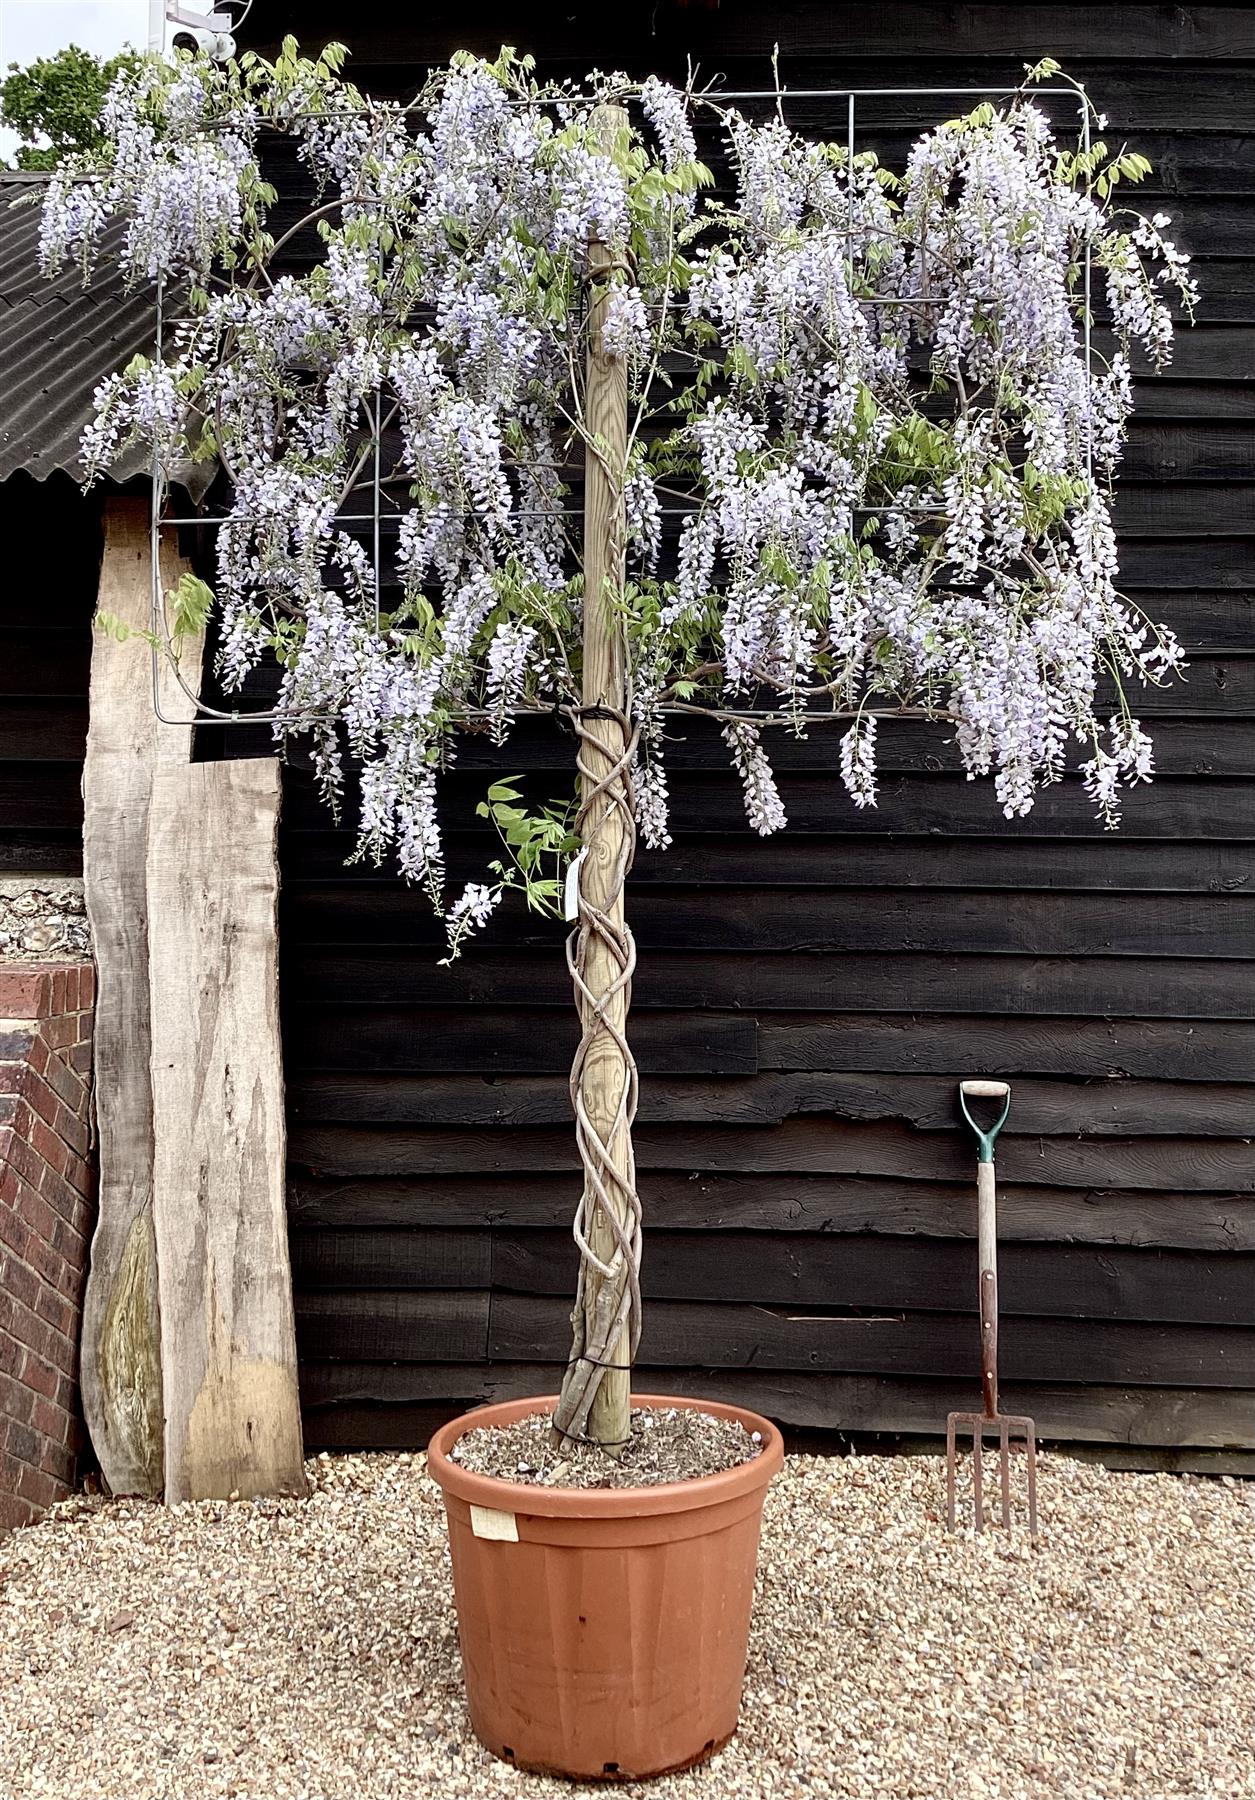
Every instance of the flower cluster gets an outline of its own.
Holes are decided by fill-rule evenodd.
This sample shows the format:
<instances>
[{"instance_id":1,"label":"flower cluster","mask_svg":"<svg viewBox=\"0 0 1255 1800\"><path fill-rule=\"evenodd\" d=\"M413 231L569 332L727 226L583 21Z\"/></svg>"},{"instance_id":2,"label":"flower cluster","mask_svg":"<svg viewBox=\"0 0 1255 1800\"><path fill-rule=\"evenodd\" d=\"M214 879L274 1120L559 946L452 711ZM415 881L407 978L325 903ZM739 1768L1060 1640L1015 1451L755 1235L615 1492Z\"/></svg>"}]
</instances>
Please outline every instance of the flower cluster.
<instances>
[{"instance_id":1,"label":"flower cluster","mask_svg":"<svg viewBox=\"0 0 1255 1800\"><path fill-rule=\"evenodd\" d=\"M1121 216L1108 204L1115 177L1138 178L1148 166L1136 157L1060 148L1043 113L1023 94L1000 111L988 105L919 139L900 178L839 148L802 143L777 120L760 127L732 114L725 123L737 190L720 243L698 258L688 289L688 315L723 347L723 387L680 430L698 503L681 530L675 582L660 615L668 667L682 641L707 670L718 652L710 702L734 707L766 689L798 730L821 709L856 714L841 750L842 778L856 806L875 804L876 711L916 710L950 720L968 774L990 775L1007 816L1029 812L1040 784L1061 778L1072 739L1092 749L1081 772L1104 820L1118 822L1120 785L1150 776L1144 737L1125 697L1130 683L1162 682L1182 655L1171 634L1148 625L1119 594L1109 495L1132 401L1130 356L1138 350L1160 365L1171 350L1170 291L1189 314L1197 298L1185 258L1164 235L1166 217ZM1088 263L1106 286L1117 349L1106 367L1086 350L1081 275ZM1109 725L1096 717L1100 675L1114 684L1119 710ZM746 780L752 823L773 815ZM909 372L923 359L925 384Z\"/></svg>"},{"instance_id":2,"label":"flower cluster","mask_svg":"<svg viewBox=\"0 0 1255 1800\"><path fill-rule=\"evenodd\" d=\"M126 277L184 284L165 360L136 362L102 386L84 450L92 473L137 439L161 462L218 457L231 485L216 544L222 678L237 689L268 654L282 664L281 734L310 730L323 789L338 800L346 751L361 765L360 846L426 885L455 945L487 918L502 886L474 884L447 903L437 790L465 725L505 739L519 710L579 700L581 587L569 481L586 456L606 453L584 416L584 308L600 300L601 355L623 361L630 414L622 487L623 619L641 747L634 785L640 826L651 845L669 842L663 716L675 704L719 717L756 832L786 824L760 725L847 718L839 768L854 805L876 804L877 716L906 710L949 721L967 773L989 777L1008 816L1024 814L1081 743L1080 774L1102 817L1115 823L1122 786L1152 776L1151 750L1126 697L1133 684L1164 680L1180 649L1120 597L1109 501L1131 408L1133 358L1170 355L1173 299L1190 313L1197 295L1165 219L1117 211L1114 179L1144 173L1140 158L1061 146L1027 91L922 135L898 175L843 144L815 143L656 80L596 77L581 91L538 86L527 59L456 57L409 109L368 100L339 79L336 47L308 62L289 41L273 63L144 62L120 77L108 101L104 156L68 167L49 184L40 254L48 270L71 257L89 274L106 223L121 221ZM298 274L271 233L260 143L287 133L316 188L320 257ZM1108 363L1086 350L1084 268L1104 290L1116 345ZM721 143L731 195L707 204L701 133ZM587 281L590 239L611 251L597 288ZM598 100L627 106L627 124L609 129Z\"/></svg>"}]
</instances>

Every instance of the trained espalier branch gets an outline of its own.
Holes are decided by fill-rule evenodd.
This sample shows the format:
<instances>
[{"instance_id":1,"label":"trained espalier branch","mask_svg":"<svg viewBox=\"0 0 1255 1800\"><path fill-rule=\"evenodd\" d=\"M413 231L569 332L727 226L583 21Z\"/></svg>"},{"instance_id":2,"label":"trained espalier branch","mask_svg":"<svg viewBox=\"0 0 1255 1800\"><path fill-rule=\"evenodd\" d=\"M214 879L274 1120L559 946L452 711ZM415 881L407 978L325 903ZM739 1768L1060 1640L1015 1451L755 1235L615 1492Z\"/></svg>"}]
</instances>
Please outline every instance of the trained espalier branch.
<instances>
[{"instance_id":1,"label":"trained espalier branch","mask_svg":"<svg viewBox=\"0 0 1255 1800\"><path fill-rule=\"evenodd\" d=\"M989 775L1007 816L1028 813L1040 786L1062 779L1073 743L1086 789L1110 826L1125 784L1151 777L1151 749L1129 697L1180 664L1178 644L1119 595L1110 499L1132 399L1130 355L1170 356L1170 293L1193 312L1188 262L1163 235L1168 220L1117 209L1116 190L1149 168L1135 153L1060 145L1030 90L1054 65L1029 70L1023 90L922 134L900 174L843 145L804 141L777 116L757 124L704 91L595 75L578 89L539 86L527 59L456 57L407 108L368 100L340 78L338 48L306 61L289 40L275 62L148 61L119 75L104 112L105 148L52 177L43 214L43 261L76 258L88 278L105 221L125 220L124 273L186 293L167 360L139 359L102 386L84 448L93 473L138 438L162 465L216 456L228 478L212 588L188 581L176 598L190 624L216 609L222 682L233 689L269 654L282 668L278 736L311 732L320 787L338 805L346 753L359 765L359 849L425 887L455 954L513 886L550 911L574 837L559 811L530 814L512 783L495 783L482 807L507 851L450 899L438 807L439 781L468 729L505 741L521 713L564 709L577 732L583 859L571 960L583 1031L572 1084L586 1185L576 1223L583 1268L560 1428L610 1446L627 1434L628 1365L639 1334L640 1208L630 1150L637 1087L625 1025L634 954L622 898L636 828L653 848L669 843L665 725L689 711L719 720L756 832L787 823L763 739L768 723L801 733L839 721L841 775L853 805L875 805L877 721L906 713L947 720L968 775ZM278 237L261 149L275 133L291 139L319 197ZM1084 317L1090 272L1106 297L1108 356L1089 355ZM350 524L379 487L388 554L378 560ZM703 128L726 165L723 199L697 153ZM584 468L585 533L570 503Z\"/></svg>"}]
</instances>

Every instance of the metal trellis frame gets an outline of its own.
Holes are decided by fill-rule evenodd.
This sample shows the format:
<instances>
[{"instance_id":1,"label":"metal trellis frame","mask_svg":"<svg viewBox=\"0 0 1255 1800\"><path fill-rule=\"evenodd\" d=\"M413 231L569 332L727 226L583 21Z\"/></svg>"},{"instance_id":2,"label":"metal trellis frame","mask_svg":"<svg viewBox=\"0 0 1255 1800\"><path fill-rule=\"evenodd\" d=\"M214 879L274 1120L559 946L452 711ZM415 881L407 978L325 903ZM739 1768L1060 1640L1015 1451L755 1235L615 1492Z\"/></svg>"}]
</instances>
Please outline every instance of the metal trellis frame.
<instances>
[{"instance_id":1,"label":"metal trellis frame","mask_svg":"<svg viewBox=\"0 0 1255 1800\"><path fill-rule=\"evenodd\" d=\"M309 725L332 722L332 715L289 711L275 707L256 709L214 707L199 697L182 678L173 655L159 565L161 531L188 528L217 529L226 524L251 522L223 514L164 512L169 488L167 474L155 449L151 466L150 545L151 589L150 593L152 702L159 723L185 728L198 725ZM911 86L847 89L839 88L703 90L693 98L715 106L745 102L771 103L782 119L789 102L804 100L843 105L847 156L852 173L859 139L859 102L919 98L994 100L1010 91L993 83L988 86ZM385 520L404 517L402 510L384 507L382 398L374 395L370 454L370 508L366 511L337 511L331 521L332 527L369 526L377 619L382 579L382 531ZM1032 98L1064 99L1076 105L1082 151L1087 157L1092 147L1090 101L1083 84L1046 84L1033 87ZM1092 254L1088 241L1084 249L1081 306L1082 339L1087 388L1093 385ZM716 708L664 703L660 711L682 715L703 714L722 720L734 718L765 722L786 716L783 708ZM193 709L190 717L173 717L162 708L161 669L163 661ZM166 327L164 281L158 280L155 307L155 361L163 364ZM857 302L870 308L929 304L924 298L870 297ZM579 517L580 508L511 510L511 517ZM875 515L936 511L926 506L891 506L853 509ZM1093 477L1093 407L1088 407L1085 450L1087 477ZM553 717L559 706L555 705L513 707L511 716ZM808 724L853 717L852 713L825 710L804 713ZM863 716L898 716L896 709L864 708ZM854 235L854 193L851 179L848 235ZM686 516L693 508L660 508L665 516ZM589 97L571 96L569 104Z\"/></svg>"}]
</instances>

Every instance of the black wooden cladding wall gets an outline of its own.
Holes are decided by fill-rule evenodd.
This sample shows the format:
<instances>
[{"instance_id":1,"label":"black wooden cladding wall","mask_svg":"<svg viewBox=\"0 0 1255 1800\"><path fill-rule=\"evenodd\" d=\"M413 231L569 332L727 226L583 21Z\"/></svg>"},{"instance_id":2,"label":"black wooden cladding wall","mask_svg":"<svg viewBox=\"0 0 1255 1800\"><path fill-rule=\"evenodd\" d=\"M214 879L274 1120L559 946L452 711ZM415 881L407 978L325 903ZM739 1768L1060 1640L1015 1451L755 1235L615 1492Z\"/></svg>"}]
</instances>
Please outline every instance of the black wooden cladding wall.
<instances>
[{"instance_id":1,"label":"black wooden cladding wall","mask_svg":"<svg viewBox=\"0 0 1255 1800\"><path fill-rule=\"evenodd\" d=\"M1023 61L1055 53L1158 168L1152 189L1195 252L1204 310L1164 378L1142 379L1119 505L1126 589L1190 645L1189 683L1146 696L1161 776L1131 797L1119 837L1100 832L1075 781L1043 797L1029 821L1006 824L986 787L965 782L939 728L886 727L880 808L859 815L840 792L830 736L777 744L791 833L766 845L749 835L718 744L698 730L672 755L676 844L666 856L641 855L629 902L642 954L632 1022L644 1078L637 1151L648 1221L641 1385L746 1398L788 1422L853 1430L929 1432L974 1389L972 1148L955 1127L954 1082L963 1073L1003 1073L1015 1083L1012 1125L1000 1148L1006 1391L1051 1436L1201 1452L1251 1442L1255 1180L1252 1127L1255 660L1250 573L1255 491L1255 19L1241 8L909 6L679 9L541 10L406 22L392 9L256 8L255 31L346 38L363 85L402 92L459 43L484 52L513 40L557 73L609 66L676 72L688 52L736 85L763 86L774 39L793 86L1013 83ZM513 916L447 971L422 904L393 880L350 867L301 770L291 773L283 835L283 990L291 1103L292 1231L307 1429L315 1445L417 1442L429 1421L470 1400L553 1387L566 1346L576 1162L563 1074L575 1037L558 929ZM566 783L572 747L557 728L532 727L502 754L472 745L449 786L460 825L493 772L527 772L533 796ZM868 114L889 158L946 102L910 97ZM471 875L483 840L454 831L454 875ZM835 109L799 103L790 114L815 129L839 129Z\"/></svg>"},{"instance_id":2,"label":"black wooden cladding wall","mask_svg":"<svg viewBox=\"0 0 1255 1800\"><path fill-rule=\"evenodd\" d=\"M0 876L77 875L81 870L81 774L86 739L91 627L101 557L101 490L85 498L71 477L57 472L41 483L21 472L0 483L0 861Z\"/></svg>"},{"instance_id":3,"label":"black wooden cladding wall","mask_svg":"<svg viewBox=\"0 0 1255 1800\"><path fill-rule=\"evenodd\" d=\"M458 15L257 2L250 32L347 38L366 84L400 89L457 45L532 47L550 70L681 68L687 51L738 86L764 84L773 40L793 85L1003 84L1042 53L1058 55L1158 169L1152 187L1195 253L1204 309L1164 378L1142 380L1120 502L1125 587L1191 647L1189 682L1146 697L1161 775L1130 798L1121 835L1102 834L1074 782L1044 797L1028 821L1006 824L985 786L965 783L939 728L885 727L880 808L859 815L840 792L830 737L777 743L791 832L764 844L746 832L738 794L709 735L696 732L673 755L677 843L665 857L641 855L630 898L642 954L632 1025L644 1076L638 1149L649 1228L641 1385L745 1398L788 1422L853 1430L929 1432L975 1389L972 1146L954 1127L954 1081L964 1073L1003 1073L1015 1083L1012 1125L1000 1148L1006 1394L1051 1436L1183 1450L1249 1445L1255 1388L1252 926L1255 879L1255 640L1251 622L1255 464L1255 14L1241 7L848 7L621 9L612 39L604 12L582 7ZM566 1348L575 1159L563 1073L575 1038L558 928L504 920L452 970L439 968L424 906L390 877L352 867L300 769L291 771L283 832L282 988L290 1101L291 1217L307 1432L313 1445L417 1443L432 1419L485 1397L552 1387ZM0 661L0 845L9 867L73 867L88 639L60 573L75 537L41 507L54 491L10 483ZM501 755L472 745L450 787L463 820L494 770L528 771L533 795L567 782L570 741L536 727ZM946 103L914 99L881 117L888 154ZM456 831L453 873L471 875L484 843ZM202 754L256 752L248 733L217 744L205 733Z\"/></svg>"}]
</instances>

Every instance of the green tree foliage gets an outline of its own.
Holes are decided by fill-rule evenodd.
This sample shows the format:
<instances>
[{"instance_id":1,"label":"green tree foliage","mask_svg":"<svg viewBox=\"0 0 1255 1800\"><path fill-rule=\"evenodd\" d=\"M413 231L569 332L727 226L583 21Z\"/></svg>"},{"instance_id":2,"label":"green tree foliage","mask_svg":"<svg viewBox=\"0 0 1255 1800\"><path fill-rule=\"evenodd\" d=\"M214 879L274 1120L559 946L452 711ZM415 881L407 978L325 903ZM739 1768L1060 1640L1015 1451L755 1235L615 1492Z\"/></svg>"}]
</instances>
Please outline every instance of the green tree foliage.
<instances>
[{"instance_id":1,"label":"green tree foliage","mask_svg":"<svg viewBox=\"0 0 1255 1800\"><path fill-rule=\"evenodd\" d=\"M34 171L55 169L71 153L98 150L104 141L99 121L105 95L120 70L132 68L141 59L129 49L106 61L72 44L51 57L37 59L25 68L13 63L0 85L0 121L26 140L19 146L11 167Z\"/></svg>"}]
</instances>

